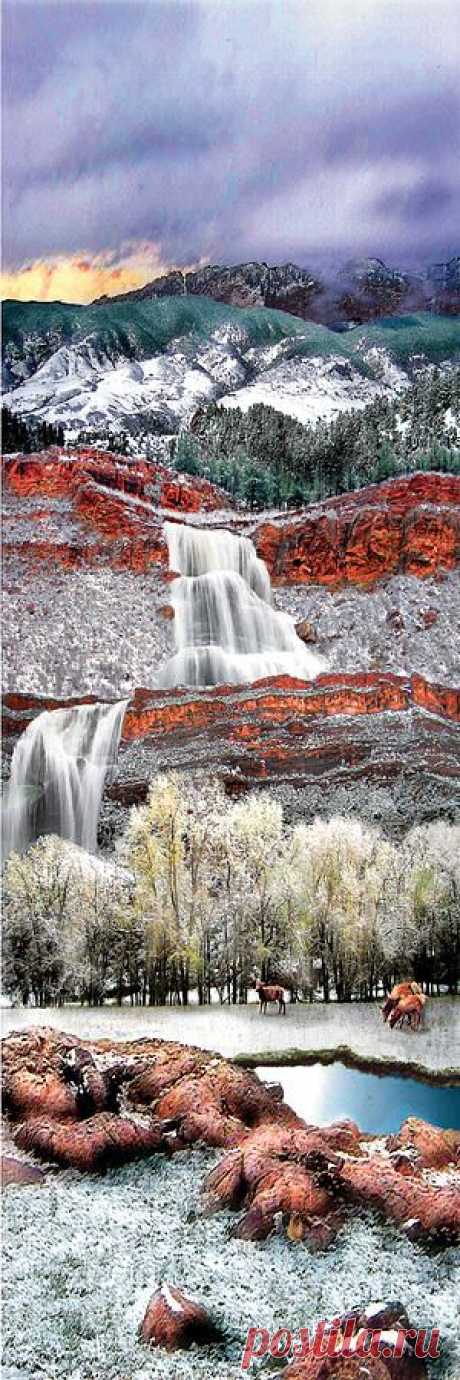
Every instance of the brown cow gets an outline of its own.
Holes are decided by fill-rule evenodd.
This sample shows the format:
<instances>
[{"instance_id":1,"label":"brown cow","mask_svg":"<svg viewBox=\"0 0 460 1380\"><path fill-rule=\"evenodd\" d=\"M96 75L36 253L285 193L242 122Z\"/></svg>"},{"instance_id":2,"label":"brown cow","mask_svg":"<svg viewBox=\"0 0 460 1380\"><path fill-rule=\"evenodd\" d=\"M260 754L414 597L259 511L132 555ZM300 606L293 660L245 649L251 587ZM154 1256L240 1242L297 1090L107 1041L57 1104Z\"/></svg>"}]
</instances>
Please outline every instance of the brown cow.
<instances>
[{"instance_id":1,"label":"brown cow","mask_svg":"<svg viewBox=\"0 0 460 1380\"><path fill-rule=\"evenodd\" d=\"M258 980L255 985L257 991L259 996L260 1007L259 1008L260 1014L267 1012L267 1004L270 1002L278 1002L278 1014L286 1014L286 1007L283 988L279 985L270 985L264 984Z\"/></svg>"},{"instance_id":2,"label":"brown cow","mask_svg":"<svg viewBox=\"0 0 460 1380\"><path fill-rule=\"evenodd\" d=\"M412 995L416 996L421 995L421 989L418 983L414 981L406 981L395 985L386 999L384 1004L381 1009L384 1021L386 1021L391 1013L401 1000Z\"/></svg>"},{"instance_id":3,"label":"brown cow","mask_svg":"<svg viewBox=\"0 0 460 1380\"><path fill-rule=\"evenodd\" d=\"M406 1019L412 1029L418 1028L421 1022L426 998L424 994L420 992L404 996L398 1002L391 1012L389 1022L391 1028L398 1024L403 1025Z\"/></svg>"}]
</instances>

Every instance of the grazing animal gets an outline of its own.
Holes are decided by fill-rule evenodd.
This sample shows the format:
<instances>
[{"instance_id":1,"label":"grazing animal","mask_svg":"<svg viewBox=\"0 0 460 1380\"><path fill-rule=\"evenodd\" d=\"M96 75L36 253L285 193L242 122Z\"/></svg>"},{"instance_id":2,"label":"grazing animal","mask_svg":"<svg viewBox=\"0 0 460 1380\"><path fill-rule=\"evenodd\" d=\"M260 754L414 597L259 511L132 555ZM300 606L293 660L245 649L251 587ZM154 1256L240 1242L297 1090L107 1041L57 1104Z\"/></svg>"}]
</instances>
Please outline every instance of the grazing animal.
<instances>
[{"instance_id":1,"label":"grazing animal","mask_svg":"<svg viewBox=\"0 0 460 1380\"><path fill-rule=\"evenodd\" d=\"M266 1014L268 1003L274 1002L278 1002L278 1014L286 1014L286 1004L284 998L284 989L279 985L267 985L257 980L255 986L259 996L260 1007L259 1008L260 1014Z\"/></svg>"},{"instance_id":2,"label":"grazing animal","mask_svg":"<svg viewBox=\"0 0 460 1380\"><path fill-rule=\"evenodd\" d=\"M395 985L386 999L381 1009L384 1021L386 1021L401 1000L412 995L421 997L422 993L419 984L413 981L411 982L407 981Z\"/></svg>"},{"instance_id":3,"label":"grazing animal","mask_svg":"<svg viewBox=\"0 0 460 1380\"><path fill-rule=\"evenodd\" d=\"M417 1029L420 1025L422 1018L426 998L423 993L419 992L404 996L403 995L390 1014L389 1023L391 1028L398 1024L403 1025L406 1020L411 1029Z\"/></svg>"}]
</instances>

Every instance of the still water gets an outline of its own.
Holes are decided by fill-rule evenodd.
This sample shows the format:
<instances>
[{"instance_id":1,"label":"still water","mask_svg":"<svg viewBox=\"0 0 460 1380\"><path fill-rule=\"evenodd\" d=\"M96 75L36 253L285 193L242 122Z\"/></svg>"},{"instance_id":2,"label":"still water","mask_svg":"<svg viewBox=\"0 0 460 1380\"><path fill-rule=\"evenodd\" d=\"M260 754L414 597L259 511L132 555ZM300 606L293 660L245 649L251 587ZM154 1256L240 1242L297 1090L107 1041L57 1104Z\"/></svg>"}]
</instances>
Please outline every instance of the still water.
<instances>
[{"instance_id":1,"label":"still water","mask_svg":"<svg viewBox=\"0 0 460 1380\"><path fill-rule=\"evenodd\" d=\"M460 1087L434 1086L414 1079L387 1075L379 1076L348 1068L338 1062L327 1066L316 1064L308 1066L260 1066L255 1070L262 1080L282 1084L286 1102L309 1123L320 1125L345 1117L355 1120L363 1130L374 1134L395 1132L409 1115L417 1116L443 1128L460 1129Z\"/></svg>"}]
</instances>

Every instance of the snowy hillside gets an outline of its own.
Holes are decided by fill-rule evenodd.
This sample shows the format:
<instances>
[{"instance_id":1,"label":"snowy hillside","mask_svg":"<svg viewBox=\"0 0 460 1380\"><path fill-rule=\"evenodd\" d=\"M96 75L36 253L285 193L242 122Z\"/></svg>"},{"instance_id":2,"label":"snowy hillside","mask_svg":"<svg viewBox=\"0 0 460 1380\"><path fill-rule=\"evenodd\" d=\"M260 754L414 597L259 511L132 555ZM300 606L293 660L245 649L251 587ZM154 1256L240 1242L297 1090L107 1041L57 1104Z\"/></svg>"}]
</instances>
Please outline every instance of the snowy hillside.
<instances>
[{"instance_id":1,"label":"snowy hillside","mask_svg":"<svg viewBox=\"0 0 460 1380\"><path fill-rule=\"evenodd\" d=\"M174 432L187 424L198 407L219 399L227 406L239 405L244 409L256 402L265 402L301 420L331 419L340 411L363 407L380 394L391 396L403 390L418 368L429 362L439 363L460 357L460 324L454 320L423 315L385 321L339 333L278 311L261 308L244 310L201 298L177 298L76 309L62 304L6 303L4 315L4 363L7 406L20 415L64 425L68 442L82 430L115 435L122 429L133 435L143 432Z\"/></svg>"},{"instance_id":2,"label":"snowy hillside","mask_svg":"<svg viewBox=\"0 0 460 1380\"><path fill-rule=\"evenodd\" d=\"M221 403L229 408L238 406L245 412L253 405L261 403L272 407L302 422L313 424L320 419L331 420L340 412L363 408L380 395L393 396L408 385L408 375L396 365L385 351L374 351L376 377L372 377L372 364L369 358L370 377L364 376L347 357L338 354L329 358L322 357L285 359L259 372L258 376L248 384L222 397Z\"/></svg>"}]
</instances>

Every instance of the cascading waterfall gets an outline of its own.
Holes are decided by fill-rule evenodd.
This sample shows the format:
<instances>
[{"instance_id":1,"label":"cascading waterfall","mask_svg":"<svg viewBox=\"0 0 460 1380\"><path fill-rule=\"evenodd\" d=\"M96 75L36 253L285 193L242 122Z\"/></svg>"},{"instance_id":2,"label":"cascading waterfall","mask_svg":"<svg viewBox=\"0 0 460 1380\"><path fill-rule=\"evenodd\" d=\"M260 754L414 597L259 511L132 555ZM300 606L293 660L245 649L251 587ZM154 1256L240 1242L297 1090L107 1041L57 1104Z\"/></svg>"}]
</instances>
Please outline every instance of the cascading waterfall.
<instances>
[{"instance_id":1,"label":"cascading waterfall","mask_svg":"<svg viewBox=\"0 0 460 1380\"><path fill-rule=\"evenodd\" d=\"M270 577L264 562L258 558L253 544L249 539L218 529L202 530L174 523L165 523L165 531L168 544L170 569L178 574L171 587L171 598L174 609L176 653L161 670L157 682L161 687L188 686L205 686L224 683L247 683L266 677L287 674L302 679L313 679L326 666L323 661L309 652L297 635L292 617L272 608Z\"/></svg>"},{"instance_id":2,"label":"cascading waterfall","mask_svg":"<svg viewBox=\"0 0 460 1380\"><path fill-rule=\"evenodd\" d=\"M10 778L4 799L3 856L13 851L21 852L35 839L44 834L56 834L79 844L89 851L96 850L99 812L106 773L116 761L123 719L128 700L111 704L80 705L73 708L42 712L27 728L18 741L13 754Z\"/></svg>"},{"instance_id":3,"label":"cascading waterfall","mask_svg":"<svg viewBox=\"0 0 460 1380\"><path fill-rule=\"evenodd\" d=\"M198 577L209 572L236 572L247 584L264 602L271 603L271 587L269 574L266 565L258 556L251 540L221 529L203 530L176 523L165 523L165 532L168 545L170 569L188 577Z\"/></svg>"}]
</instances>

